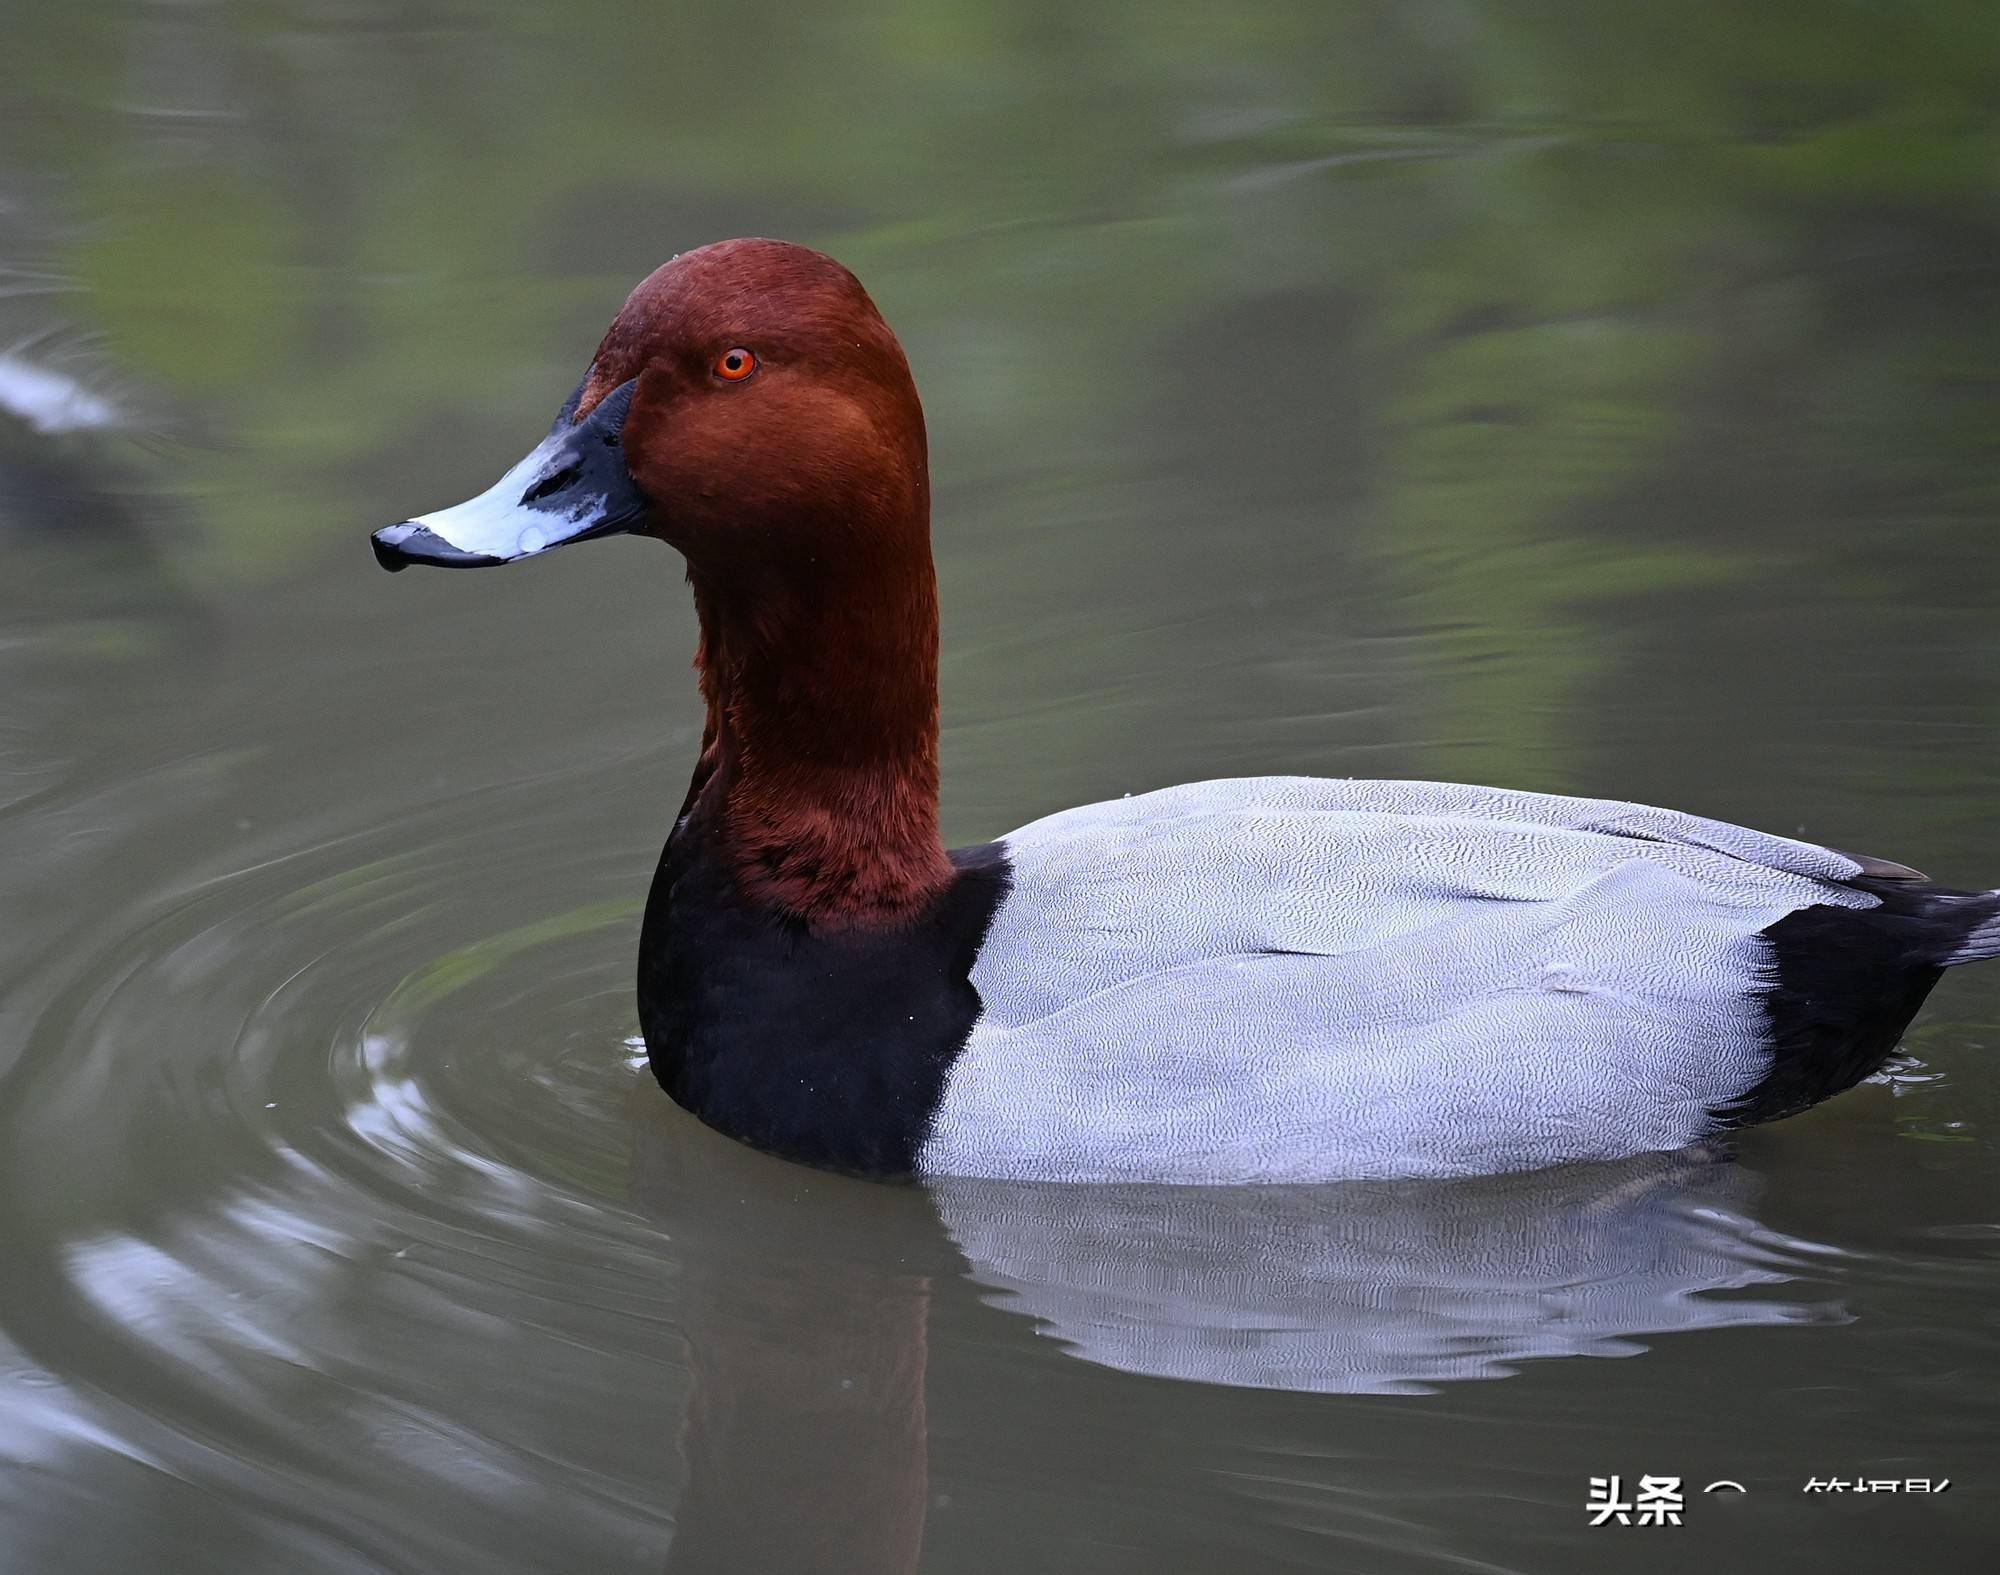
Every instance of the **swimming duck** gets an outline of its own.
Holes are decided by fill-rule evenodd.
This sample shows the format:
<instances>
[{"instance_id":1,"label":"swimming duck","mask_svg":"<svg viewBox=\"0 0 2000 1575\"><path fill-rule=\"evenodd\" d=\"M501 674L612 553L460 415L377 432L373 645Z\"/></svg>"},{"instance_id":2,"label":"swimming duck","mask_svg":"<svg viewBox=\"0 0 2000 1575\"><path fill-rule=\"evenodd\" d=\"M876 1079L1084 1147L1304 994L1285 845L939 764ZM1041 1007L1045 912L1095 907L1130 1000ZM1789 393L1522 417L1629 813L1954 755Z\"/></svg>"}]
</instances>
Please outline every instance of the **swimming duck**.
<instances>
[{"instance_id":1,"label":"swimming duck","mask_svg":"<svg viewBox=\"0 0 2000 1575\"><path fill-rule=\"evenodd\" d=\"M1669 1149L1802 1110L1878 1070L1944 968L2000 953L2000 893L1948 890L1897 864L1640 804L1441 783L1269 777L1201 782L1057 813L993 842L947 852L938 836L937 610L923 413L902 349L858 280L830 257L780 241L746 238L678 255L633 290L541 444L478 497L374 532L381 565L488 566L616 532L655 536L682 553L699 619L704 743L651 888L639 942L638 1009L652 1070L672 1099L725 1134L799 1161L868 1174L1198 1183L1285 1182L1506 1172Z\"/></svg>"}]
</instances>

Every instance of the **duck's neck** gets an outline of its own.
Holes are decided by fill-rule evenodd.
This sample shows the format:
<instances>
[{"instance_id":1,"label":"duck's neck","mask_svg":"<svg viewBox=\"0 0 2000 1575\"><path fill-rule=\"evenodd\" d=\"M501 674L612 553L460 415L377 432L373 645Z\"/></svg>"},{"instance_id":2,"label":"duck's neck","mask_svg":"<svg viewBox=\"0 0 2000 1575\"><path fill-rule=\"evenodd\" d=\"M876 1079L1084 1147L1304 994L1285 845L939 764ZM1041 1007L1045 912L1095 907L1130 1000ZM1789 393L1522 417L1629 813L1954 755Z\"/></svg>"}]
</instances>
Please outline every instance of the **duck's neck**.
<instances>
[{"instance_id":1,"label":"duck's neck","mask_svg":"<svg viewBox=\"0 0 2000 1575\"><path fill-rule=\"evenodd\" d=\"M938 834L937 693L938 618L934 571L925 545L917 562L883 565L843 564L836 584L823 575L745 585L741 577L689 572L702 630L696 660L707 711L703 751L689 795L685 830L714 844L733 867L737 888L747 899L820 927L886 926L908 916L933 898L953 874Z\"/></svg>"}]
</instances>

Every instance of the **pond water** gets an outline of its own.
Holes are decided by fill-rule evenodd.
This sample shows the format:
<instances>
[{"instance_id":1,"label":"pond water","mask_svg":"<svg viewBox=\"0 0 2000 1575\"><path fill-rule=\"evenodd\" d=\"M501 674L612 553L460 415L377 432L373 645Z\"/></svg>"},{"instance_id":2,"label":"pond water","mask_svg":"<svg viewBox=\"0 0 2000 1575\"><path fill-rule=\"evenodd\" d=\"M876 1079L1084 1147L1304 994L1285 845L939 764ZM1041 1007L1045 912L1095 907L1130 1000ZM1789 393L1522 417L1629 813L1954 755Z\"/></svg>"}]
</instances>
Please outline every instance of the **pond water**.
<instances>
[{"instance_id":1,"label":"pond water","mask_svg":"<svg viewBox=\"0 0 2000 1575\"><path fill-rule=\"evenodd\" d=\"M618 540L491 575L380 574L366 530L482 488L540 434L629 285L676 249L744 232L826 247L860 272L908 348L932 425L948 836L979 841L1057 807L1190 779L1281 771L1466 780L1656 801L1899 859L1965 885L2000 885L2000 25L1991 4L1588 4L900 5L109 3L22 0L0 13L0 404L0 496L0 1569L67 1571L1513 1571L1990 1569L2000 1509L2000 966L1945 981L1892 1076L1717 1153L1447 1187L1208 1190L871 1186L792 1169L716 1139L666 1102L634 1053L633 959L640 902L698 742L691 609L670 551ZM1591 1477L1680 1476L1683 1525L1588 1525ZM1808 1479L1950 1481L1944 1492L1805 1492Z\"/></svg>"}]
</instances>

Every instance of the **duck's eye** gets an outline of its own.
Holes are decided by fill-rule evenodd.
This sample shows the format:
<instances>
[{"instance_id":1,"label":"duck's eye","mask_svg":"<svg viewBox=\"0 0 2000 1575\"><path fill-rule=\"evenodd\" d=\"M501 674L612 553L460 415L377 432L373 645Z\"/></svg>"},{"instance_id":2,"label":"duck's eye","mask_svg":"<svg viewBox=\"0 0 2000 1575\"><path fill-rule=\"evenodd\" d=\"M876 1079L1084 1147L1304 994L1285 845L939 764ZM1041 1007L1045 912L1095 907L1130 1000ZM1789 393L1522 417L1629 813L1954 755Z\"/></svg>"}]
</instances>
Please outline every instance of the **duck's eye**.
<instances>
[{"instance_id":1,"label":"duck's eye","mask_svg":"<svg viewBox=\"0 0 2000 1575\"><path fill-rule=\"evenodd\" d=\"M758 362L754 353L745 348L737 347L726 351L717 358L712 366L712 374L721 380L735 382L747 378L756 369Z\"/></svg>"}]
</instances>

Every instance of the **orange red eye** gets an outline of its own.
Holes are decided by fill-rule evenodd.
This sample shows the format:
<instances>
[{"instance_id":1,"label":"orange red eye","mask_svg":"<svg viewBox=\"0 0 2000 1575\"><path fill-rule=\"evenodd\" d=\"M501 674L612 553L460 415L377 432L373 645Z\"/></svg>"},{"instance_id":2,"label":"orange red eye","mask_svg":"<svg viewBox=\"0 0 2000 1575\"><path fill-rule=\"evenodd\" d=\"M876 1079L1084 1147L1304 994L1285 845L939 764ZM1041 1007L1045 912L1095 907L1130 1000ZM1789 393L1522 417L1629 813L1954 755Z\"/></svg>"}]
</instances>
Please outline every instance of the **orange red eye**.
<instances>
[{"instance_id":1,"label":"orange red eye","mask_svg":"<svg viewBox=\"0 0 2000 1575\"><path fill-rule=\"evenodd\" d=\"M757 358L752 351L742 347L735 347L724 352L716 359L711 368L713 375L721 380L733 382L740 381L750 376L758 366Z\"/></svg>"}]
</instances>

